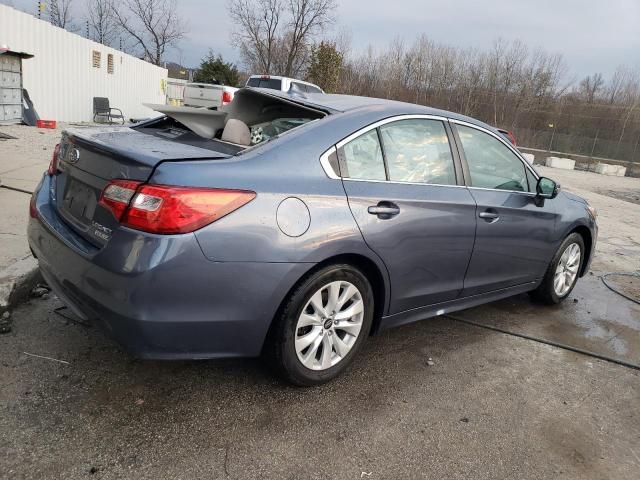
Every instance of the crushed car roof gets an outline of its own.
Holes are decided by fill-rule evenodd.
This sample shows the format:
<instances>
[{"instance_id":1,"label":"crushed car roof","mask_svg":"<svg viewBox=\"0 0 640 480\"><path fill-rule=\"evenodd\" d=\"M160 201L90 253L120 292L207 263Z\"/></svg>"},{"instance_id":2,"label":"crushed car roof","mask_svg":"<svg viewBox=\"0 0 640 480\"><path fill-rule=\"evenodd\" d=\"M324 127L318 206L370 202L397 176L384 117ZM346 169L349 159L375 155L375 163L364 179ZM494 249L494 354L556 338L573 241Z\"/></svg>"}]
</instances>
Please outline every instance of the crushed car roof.
<instances>
[{"instance_id":1,"label":"crushed car roof","mask_svg":"<svg viewBox=\"0 0 640 480\"><path fill-rule=\"evenodd\" d=\"M265 88L245 87L245 88L305 105L315 108L323 110L330 114L339 113L344 113L355 110L370 107L382 107L387 106L395 110L403 109L408 114L419 114L440 116L467 122L495 130L495 128L471 117L448 111L420 105L392 100L369 97L349 95L312 93L284 92Z\"/></svg>"}]
</instances>

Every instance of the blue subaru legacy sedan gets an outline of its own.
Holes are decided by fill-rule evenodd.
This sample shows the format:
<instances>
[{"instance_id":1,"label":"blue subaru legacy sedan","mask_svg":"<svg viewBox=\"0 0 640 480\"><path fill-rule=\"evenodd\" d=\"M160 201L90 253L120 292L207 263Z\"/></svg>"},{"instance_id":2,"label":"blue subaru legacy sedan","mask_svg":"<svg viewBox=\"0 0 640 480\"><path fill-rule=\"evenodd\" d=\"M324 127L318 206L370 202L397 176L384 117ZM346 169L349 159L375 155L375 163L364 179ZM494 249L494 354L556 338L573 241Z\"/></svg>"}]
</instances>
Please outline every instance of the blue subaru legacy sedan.
<instances>
[{"instance_id":1,"label":"blue subaru legacy sedan","mask_svg":"<svg viewBox=\"0 0 640 480\"><path fill-rule=\"evenodd\" d=\"M200 359L265 355L284 378L297 385L314 385L333 379L349 366L369 335L385 329L526 292L549 304L562 302L589 268L597 238L596 213L583 198L562 191L554 181L540 176L496 129L471 118L427 107L372 98L242 88L230 104L217 110L154 105L160 117L127 127L74 128L66 130L31 201L28 237L43 275L55 293L80 317L98 324L135 356L152 359Z\"/></svg>"}]
</instances>

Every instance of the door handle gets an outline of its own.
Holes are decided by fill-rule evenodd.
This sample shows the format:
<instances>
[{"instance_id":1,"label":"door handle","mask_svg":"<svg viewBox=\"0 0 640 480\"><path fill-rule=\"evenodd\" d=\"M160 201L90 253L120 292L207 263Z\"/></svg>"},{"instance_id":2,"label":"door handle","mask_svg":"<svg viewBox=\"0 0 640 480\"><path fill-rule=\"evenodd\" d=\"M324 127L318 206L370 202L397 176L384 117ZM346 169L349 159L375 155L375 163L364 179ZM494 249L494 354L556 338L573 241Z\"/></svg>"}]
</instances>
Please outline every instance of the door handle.
<instances>
[{"instance_id":1,"label":"door handle","mask_svg":"<svg viewBox=\"0 0 640 480\"><path fill-rule=\"evenodd\" d=\"M387 219L392 217L400 213L400 210L398 206L390 202L379 202L378 205L373 206L369 206L367 210L369 214L376 215L383 219Z\"/></svg>"},{"instance_id":2,"label":"door handle","mask_svg":"<svg viewBox=\"0 0 640 480\"><path fill-rule=\"evenodd\" d=\"M479 217L486 220L491 222L496 220L499 218L499 214L497 212L491 211L484 211L479 213Z\"/></svg>"}]
</instances>

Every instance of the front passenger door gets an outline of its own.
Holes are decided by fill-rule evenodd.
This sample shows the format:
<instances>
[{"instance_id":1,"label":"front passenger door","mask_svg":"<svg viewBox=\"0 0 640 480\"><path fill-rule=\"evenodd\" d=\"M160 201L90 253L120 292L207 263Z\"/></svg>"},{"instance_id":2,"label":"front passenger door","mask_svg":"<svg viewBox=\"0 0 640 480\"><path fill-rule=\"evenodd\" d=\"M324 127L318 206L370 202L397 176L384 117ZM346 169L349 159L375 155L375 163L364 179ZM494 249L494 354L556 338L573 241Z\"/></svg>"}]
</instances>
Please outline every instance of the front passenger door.
<instances>
[{"instance_id":1,"label":"front passenger door","mask_svg":"<svg viewBox=\"0 0 640 480\"><path fill-rule=\"evenodd\" d=\"M543 276L553 253L552 241L556 215L553 200L547 200L542 207L535 204L535 183L538 177L511 148L496 135L472 125L452 122L456 130L468 188L477 204L477 226L474 250L465 279L462 296L469 296L536 281Z\"/></svg>"}]
</instances>

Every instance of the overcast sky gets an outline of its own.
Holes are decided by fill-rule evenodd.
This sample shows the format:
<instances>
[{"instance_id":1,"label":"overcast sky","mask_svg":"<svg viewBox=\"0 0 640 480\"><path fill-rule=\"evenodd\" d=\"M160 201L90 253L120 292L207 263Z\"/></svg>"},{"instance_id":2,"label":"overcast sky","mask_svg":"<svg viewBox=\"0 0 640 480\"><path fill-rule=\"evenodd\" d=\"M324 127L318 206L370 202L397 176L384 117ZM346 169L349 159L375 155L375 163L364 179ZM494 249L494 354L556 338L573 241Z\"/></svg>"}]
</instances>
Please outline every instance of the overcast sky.
<instances>
[{"instance_id":1,"label":"overcast sky","mask_svg":"<svg viewBox=\"0 0 640 480\"><path fill-rule=\"evenodd\" d=\"M347 0L338 0L339 6L337 13L338 26L351 30L353 51L363 50L370 44L379 49L398 36L410 42L419 34L424 33L437 42L463 47L489 48L494 40L499 37L507 40L520 39L530 47L541 47L550 52L563 54L569 69L570 76L581 76L596 72L608 75L621 63L640 68L640 0ZM226 13L226 0L178 0L178 9L189 25L188 38L181 42L180 49L171 53L169 60L179 61L188 66L195 66L210 47L232 61L238 61L238 55L230 41L231 24ZM36 0L0 0L30 13L35 10ZM72 0L79 15L84 9L85 0Z\"/></svg>"}]
</instances>

